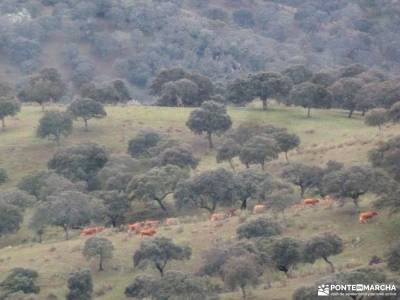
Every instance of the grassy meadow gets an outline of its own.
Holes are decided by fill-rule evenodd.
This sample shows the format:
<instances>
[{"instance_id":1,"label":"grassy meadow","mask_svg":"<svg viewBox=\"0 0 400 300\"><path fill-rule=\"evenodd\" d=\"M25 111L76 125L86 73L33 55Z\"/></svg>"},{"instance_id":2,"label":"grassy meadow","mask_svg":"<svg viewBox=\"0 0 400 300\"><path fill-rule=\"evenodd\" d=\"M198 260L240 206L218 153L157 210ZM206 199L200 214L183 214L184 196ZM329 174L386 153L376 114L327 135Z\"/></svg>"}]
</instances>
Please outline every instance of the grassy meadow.
<instances>
[{"instance_id":1,"label":"grassy meadow","mask_svg":"<svg viewBox=\"0 0 400 300\"><path fill-rule=\"evenodd\" d=\"M63 300L66 292L66 282L69 272L82 268L92 268L95 287L95 300L124 300L124 288L141 272L156 273L153 269L141 270L133 269L132 262L133 251L140 245L140 237L108 230L101 234L111 240L115 247L114 258L106 264L106 271L97 273L96 262L87 262L81 253L85 239L76 232L70 241L64 241L60 231L50 230L43 244L31 243L32 233L25 225L17 234L0 238L0 281L13 267L27 267L35 269L40 273L41 300L52 294ZM361 116L356 115L353 119L347 119L345 112L332 110L312 110L312 118L307 118L303 109L273 105L268 112L261 111L259 106L255 104L245 108L228 108L235 127L244 122L258 122L287 128L300 136L302 142L299 148L289 153L290 160L322 165L331 160L337 160L348 165L367 163L367 152L380 142L400 132L400 126L386 126L381 134L377 128L365 126ZM208 150L206 138L192 134L184 125L192 109L186 108L169 108L149 106L110 106L106 108L108 116L104 119L89 121L89 132L85 132L81 122L75 122L73 134L62 140L62 147L87 142L93 142L103 145L113 153L126 153L128 140L141 130L151 128L169 135L191 146L194 152L201 160L197 172L216 167L215 152ZM393 222L398 216L384 212L370 224L360 224L352 206L348 204L343 207L326 208L322 207L309 208L299 212L289 211L286 216L287 227L283 235L305 239L322 232L331 231L340 235L345 240L345 252L331 259L339 271L367 265L373 255L383 256L390 238L390 231ZM54 142L37 138L35 132L42 113L39 106L23 106L20 114L14 118L7 119L7 129L0 133L0 166L8 171L10 181L2 189L13 187L24 176L34 171L46 168L46 163L58 148ZM191 261L173 263L166 268L196 272L201 262L201 253L215 243L233 238L240 217L233 217L221 227L217 228L207 220L206 214L193 217L183 217L181 226L160 229L159 235L173 238L177 243L187 243L194 249ZM313 282L330 271L325 263L319 261L313 265L299 265L292 279L285 279L281 273L265 274L273 279L273 288L266 289L266 281L253 291L250 299L289 299L296 288ZM362 209L369 209L373 200L368 194L360 202ZM223 300L240 300L240 292L223 294ZM267 170L284 161L283 157L267 166ZM51 106L46 109L65 109L61 106ZM240 218L254 218L244 215ZM241 168L239 161L234 163Z\"/></svg>"}]
</instances>

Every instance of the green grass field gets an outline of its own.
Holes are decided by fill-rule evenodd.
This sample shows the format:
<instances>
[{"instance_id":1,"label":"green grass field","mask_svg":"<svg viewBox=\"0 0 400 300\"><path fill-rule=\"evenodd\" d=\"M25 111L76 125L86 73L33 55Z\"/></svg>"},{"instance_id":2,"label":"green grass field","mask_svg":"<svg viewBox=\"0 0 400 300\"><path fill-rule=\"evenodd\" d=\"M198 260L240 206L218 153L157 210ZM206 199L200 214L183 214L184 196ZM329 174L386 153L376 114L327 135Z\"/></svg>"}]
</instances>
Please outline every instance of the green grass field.
<instances>
[{"instance_id":1,"label":"green grass field","mask_svg":"<svg viewBox=\"0 0 400 300\"><path fill-rule=\"evenodd\" d=\"M51 293L63 299L66 292L66 282L69 272L81 268L92 268L96 294L95 300L115 300L124 299L123 290L141 272L154 273L153 269L133 270L131 256L140 243L140 237L108 231L102 234L113 242L115 247L114 257L106 266L106 272L96 272L96 262L87 262L80 253L85 240L76 235L68 242L62 241L62 234L56 230L51 230L43 244L30 243L32 234L25 225L17 234L0 238L0 281L13 267L29 267L37 270L40 274L41 293L39 299L45 299ZM301 147L289 154L291 160L321 165L332 159L348 164L367 164L367 153L375 145L399 132L399 126L388 126L379 135L376 128L366 127L359 116L349 120L342 111L314 110L309 120L302 109L274 106L266 113L256 105L245 108L229 108L235 127L244 122L258 122L285 127L299 135L302 141ZM128 140L142 129L151 128L165 133L190 145L201 161L197 172L216 167L215 154L207 149L207 142L204 137L194 135L186 128L185 124L191 109L181 108L164 108L148 106L116 106L107 108L108 118L89 122L90 132L84 132L82 123L76 121L72 135L62 141L62 147L91 141L105 146L112 152L126 152ZM367 264L372 255L382 256L390 239L388 228L396 217L385 212L370 224L359 224L352 205L329 209L321 207L307 209L298 213L288 212L286 221L288 225L284 234L304 239L321 232L332 231L342 236L345 242L345 251L332 259L338 270L344 270ZM39 169L45 169L48 160L57 149L54 142L37 138L35 132L41 112L38 106L24 106L21 113L14 119L7 119L7 130L0 133L0 167L6 168L11 179L2 189L12 187L24 176ZM174 238L177 242L189 244L194 249L191 261L169 265L168 269L196 271L201 262L201 253L213 243L233 238L239 221L238 217L232 218L220 228L216 228L206 220L206 216L183 218L182 230L161 228L159 234ZM272 289L265 289L265 283L252 291L251 299L288 299L297 287L310 284L328 272L327 267L322 261L312 265L301 265L295 270L293 279L287 280L280 274L266 274L274 279ZM368 195L361 200L362 209L370 209L372 200ZM239 293L223 294L223 299L240 299ZM65 109L59 105L47 109ZM275 162L266 167L273 168ZM23 239L27 242L18 245Z\"/></svg>"}]
</instances>

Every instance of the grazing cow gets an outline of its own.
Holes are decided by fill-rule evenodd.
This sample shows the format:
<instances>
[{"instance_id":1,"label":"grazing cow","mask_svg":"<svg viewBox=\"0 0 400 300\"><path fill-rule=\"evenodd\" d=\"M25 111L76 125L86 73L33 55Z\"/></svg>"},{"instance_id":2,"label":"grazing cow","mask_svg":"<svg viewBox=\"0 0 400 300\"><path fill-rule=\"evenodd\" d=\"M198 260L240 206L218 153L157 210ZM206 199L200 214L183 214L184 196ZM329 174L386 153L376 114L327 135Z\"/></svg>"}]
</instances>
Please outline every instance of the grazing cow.
<instances>
[{"instance_id":1,"label":"grazing cow","mask_svg":"<svg viewBox=\"0 0 400 300\"><path fill-rule=\"evenodd\" d=\"M104 229L104 227L88 227L90 228L85 228L81 231L80 235L83 236L87 236L94 235L103 231Z\"/></svg>"},{"instance_id":2,"label":"grazing cow","mask_svg":"<svg viewBox=\"0 0 400 300\"><path fill-rule=\"evenodd\" d=\"M227 218L227 215L224 213L215 213L211 215L210 220L210 221L214 222L221 221Z\"/></svg>"},{"instance_id":3,"label":"grazing cow","mask_svg":"<svg viewBox=\"0 0 400 300\"><path fill-rule=\"evenodd\" d=\"M133 231L137 234L139 234L141 229L144 227L144 223L142 222L137 222L133 224L129 224L128 227L128 231Z\"/></svg>"},{"instance_id":4,"label":"grazing cow","mask_svg":"<svg viewBox=\"0 0 400 300\"><path fill-rule=\"evenodd\" d=\"M165 222L166 227L167 226L171 226L178 225L180 224L179 219L175 218L167 218Z\"/></svg>"},{"instance_id":5,"label":"grazing cow","mask_svg":"<svg viewBox=\"0 0 400 300\"><path fill-rule=\"evenodd\" d=\"M320 202L319 199L311 198L307 199L305 199L304 198L303 203L305 206L309 205L314 206Z\"/></svg>"},{"instance_id":6,"label":"grazing cow","mask_svg":"<svg viewBox=\"0 0 400 300\"><path fill-rule=\"evenodd\" d=\"M253 214L260 214L265 212L266 210L266 206L264 205L255 205L253 209Z\"/></svg>"},{"instance_id":7,"label":"grazing cow","mask_svg":"<svg viewBox=\"0 0 400 300\"><path fill-rule=\"evenodd\" d=\"M367 211L369 212L360 213L359 218L360 223L364 223L368 220L373 218L378 215L378 213L374 211Z\"/></svg>"},{"instance_id":8,"label":"grazing cow","mask_svg":"<svg viewBox=\"0 0 400 300\"><path fill-rule=\"evenodd\" d=\"M148 228L150 229L145 229L140 231L141 238L143 238L145 236L150 236L150 237L156 234L158 232L153 228Z\"/></svg>"}]
</instances>

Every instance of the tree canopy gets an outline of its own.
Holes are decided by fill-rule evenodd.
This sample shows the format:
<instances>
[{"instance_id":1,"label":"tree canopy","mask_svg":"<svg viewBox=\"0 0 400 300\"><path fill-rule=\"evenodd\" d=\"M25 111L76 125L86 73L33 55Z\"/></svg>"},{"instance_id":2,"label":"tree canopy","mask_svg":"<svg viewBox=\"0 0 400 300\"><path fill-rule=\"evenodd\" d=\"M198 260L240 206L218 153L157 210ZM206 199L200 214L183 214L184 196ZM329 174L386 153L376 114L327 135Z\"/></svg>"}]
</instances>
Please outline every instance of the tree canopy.
<instances>
[{"instance_id":1,"label":"tree canopy","mask_svg":"<svg viewBox=\"0 0 400 300\"><path fill-rule=\"evenodd\" d=\"M87 240L86 240L83 251L83 255L88 259L95 258L97 258L99 263L99 271L103 271L104 269L103 265L105 261L111 259L113 255L114 246L113 246L112 242L105 238L99 237L92 237Z\"/></svg>"},{"instance_id":2,"label":"tree canopy","mask_svg":"<svg viewBox=\"0 0 400 300\"><path fill-rule=\"evenodd\" d=\"M296 105L301 106L307 109L307 117L311 117L311 108L330 108L332 103L332 97L330 93L327 89L320 85L315 84L310 82L305 82L298 85L294 86L290 93L290 102Z\"/></svg>"},{"instance_id":3,"label":"tree canopy","mask_svg":"<svg viewBox=\"0 0 400 300\"><path fill-rule=\"evenodd\" d=\"M106 117L106 111L101 103L96 101L89 98L85 98L81 99L78 99L70 104L67 111L76 119L83 119L85 126L85 130L88 130L88 121L91 119L96 118L98 119Z\"/></svg>"},{"instance_id":4,"label":"tree canopy","mask_svg":"<svg viewBox=\"0 0 400 300\"><path fill-rule=\"evenodd\" d=\"M5 122L5 118L7 117L14 116L20 111L20 104L13 98L4 97L0 97L0 119L2 123L2 129L4 130L6 126Z\"/></svg>"},{"instance_id":5,"label":"tree canopy","mask_svg":"<svg viewBox=\"0 0 400 300\"><path fill-rule=\"evenodd\" d=\"M192 111L188 120L186 123L187 127L192 131L197 134L201 134L206 133L209 144L209 148L212 149L213 145L212 135L215 134L219 135L223 133L228 130L232 125L231 117L227 114L226 107L222 105L212 101L207 101L202 104L200 108Z\"/></svg>"},{"instance_id":6,"label":"tree canopy","mask_svg":"<svg viewBox=\"0 0 400 300\"><path fill-rule=\"evenodd\" d=\"M164 202L167 196L174 193L175 188L180 181L187 177L187 170L181 169L180 167L172 165L168 165L161 167L156 167L141 175L135 176L130 182L127 187L128 197L131 199L135 199L143 201L156 201L162 210L166 211L167 208Z\"/></svg>"},{"instance_id":7,"label":"tree canopy","mask_svg":"<svg viewBox=\"0 0 400 300\"><path fill-rule=\"evenodd\" d=\"M60 145L60 140L62 136L66 137L71 134L73 127L72 117L68 114L63 112L50 111L45 113L45 115L41 118L39 122L39 126L37 130L37 135L42 138L54 138L57 144Z\"/></svg>"},{"instance_id":8,"label":"tree canopy","mask_svg":"<svg viewBox=\"0 0 400 300\"><path fill-rule=\"evenodd\" d=\"M191 248L187 246L181 246L174 243L171 239L163 237L156 237L152 239L142 242L138 250L135 251L133 258L134 267L148 263L152 263L159 272L162 277L166 267L168 263L172 260L186 260L190 259L192 252Z\"/></svg>"},{"instance_id":9,"label":"tree canopy","mask_svg":"<svg viewBox=\"0 0 400 300\"><path fill-rule=\"evenodd\" d=\"M189 179L179 182L174 193L174 197L176 201L176 205L178 208L195 207L204 209L211 213L215 211L218 206L228 206L233 204L237 200L236 183L234 175L230 172L222 168L204 172Z\"/></svg>"}]
</instances>

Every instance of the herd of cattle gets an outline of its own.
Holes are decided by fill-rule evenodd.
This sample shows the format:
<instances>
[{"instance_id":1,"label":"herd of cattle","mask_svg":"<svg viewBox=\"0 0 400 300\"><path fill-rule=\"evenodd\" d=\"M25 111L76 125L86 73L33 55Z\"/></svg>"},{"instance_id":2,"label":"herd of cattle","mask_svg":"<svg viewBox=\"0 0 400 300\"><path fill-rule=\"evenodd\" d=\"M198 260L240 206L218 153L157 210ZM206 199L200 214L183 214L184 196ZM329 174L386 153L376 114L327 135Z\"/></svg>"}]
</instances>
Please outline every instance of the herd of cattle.
<instances>
[{"instance_id":1,"label":"herd of cattle","mask_svg":"<svg viewBox=\"0 0 400 300\"><path fill-rule=\"evenodd\" d=\"M131 233L133 232L138 235L142 237L149 236L149 237L154 236L157 232L157 228L161 225L168 226L172 226L179 225L180 223L178 218L167 218L163 224L158 220L148 220L127 225L127 231ZM334 199L327 197L325 199L321 200L314 198L304 199L302 203L294 205L293 208L297 210L302 209L308 206L315 206L321 204L331 207L334 203ZM227 219L234 216L237 216L237 209L230 209L225 212L213 213L210 217L210 222L219 222ZM106 227L87 227L82 230L80 236L90 236L95 235L104 231ZM366 212L361 212L359 215L359 223L365 223L379 214L375 211L368 211ZM254 215L266 213L267 209L267 205L259 204L254 206L252 212Z\"/></svg>"}]
</instances>

